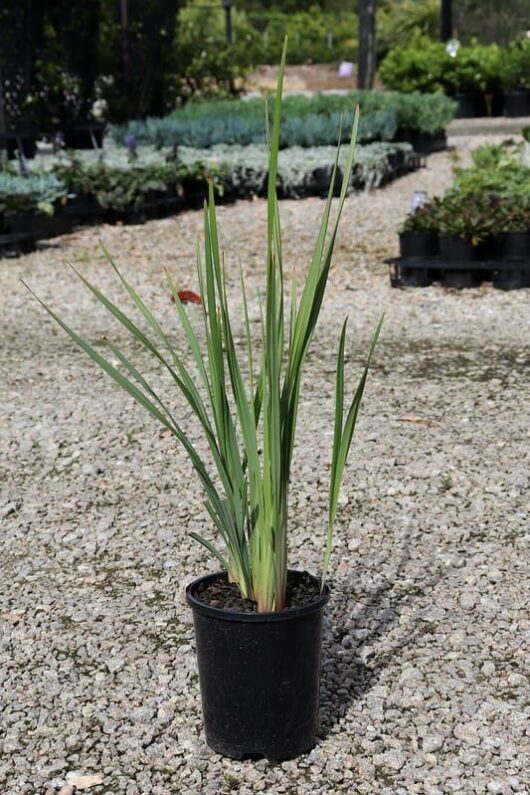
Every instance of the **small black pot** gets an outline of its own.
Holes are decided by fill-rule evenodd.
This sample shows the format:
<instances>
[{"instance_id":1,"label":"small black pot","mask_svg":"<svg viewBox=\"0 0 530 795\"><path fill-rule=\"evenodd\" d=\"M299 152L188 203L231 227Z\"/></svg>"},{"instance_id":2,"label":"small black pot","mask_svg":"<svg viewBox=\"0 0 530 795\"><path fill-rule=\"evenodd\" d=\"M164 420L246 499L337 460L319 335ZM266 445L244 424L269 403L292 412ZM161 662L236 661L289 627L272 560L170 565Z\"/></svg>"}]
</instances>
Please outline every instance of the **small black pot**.
<instances>
[{"instance_id":1,"label":"small black pot","mask_svg":"<svg viewBox=\"0 0 530 795\"><path fill-rule=\"evenodd\" d=\"M504 115L508 117L517 117L530 116L530 90L526 89L507 91L504 96Z\"/></svg>"},{"instance_id":2,"label":"small black pot","mask_svg":"<svg viewBox=\"0 0 530 795\"><path fill-rule=\"evenodd\" d=\"M455 99L458 103L455 118L472 118L483 117L488 115L485 95L479 92L456 92Z\"/></svg>"},{"instance_id":3,"label":"small black pot","mask_svg":"<svg viewBox=\"0 0 530 795\"><path fill-rule=\"evenodd\" d=\"M501 258L506 259L530 259L530 231L526 232L503 232L500 237L501 241Z\"/></svg>"},{"instance_id":4,"label":"small black pot","mask_svg":"<svg viewBox=\"0 0 530 795\"><path fill-rule=\"evenodd\" d=\"M209 606L196 597L198 587L226 577L226 573L215 573L196 580L186 588L186 598L193 611L206 741L213 750L222 755L238 759L257 756L277 760L295 757L311 749L316 743L318 712L323 609L329 598L329 591L327 587L317 600L300 607L265 613L244 613ZM294 579L302 576L302 572L290 571L289 577Z\"/></svg>"},{"instance_id":5,"label":"small black pot","mask_svg":"<svg viewBox=\"0 0 530 795\"><path fill-rule=\"evenodd\" d=\"M74 224L81 223L92 223L90 222L101 220L105 212L104 208L100 204L95 196L91 194L75 195L67 201L63 208L63 212L67 215L71 217Z\"/></svg>"},{"instance_id":6,"label":"small black pot","mask_svg":"<svg viewBox=\"0 0 530 795\"><path fill-rule=\"evenodd\" d=\"M501 269L493 275L493 286L498 289L506 290L519 289L530 285L530 271L525 270Z\"/></svg>"},{"instance_id":7,"label":"small black pot","mask_svg":"<svg viewBox=\"0 0 530 795\"><path fill-rule=\"evenodd\" d=\"M398 129L395 138L395 142L407 142L411 144L415 152L422 155L426 155L447 149L447 138L446 131L442 129L432 133L426 132L418 129L402 127Z\"/></svg>"},{"instance_id":8,"label":"small black pot","mask_svg":"<svg viewBox=\"0 0 530 795\"><path fill-rule=\"evenodd\" d=\"M495 260L502 257L502 239L500 234L495 234L482 241L477 247L477 255L478 259L489 260Z\"/></svg>"},{"instance_id":9,"label":"small black pot","mask_svg":"<svg viewBox=\"0 0 530 795\"><path fill-rule=\"evenodd\" d=\"M453 270L445 270L443 274L443 282L444 286L459 289L470 288L479 286L481 281L480 275L475 271Z\"/></svg>"},{"instance_id":10,"label":"small black pot","mask_svg":"<svg viewBox=\"0 0 530 795\"><path fill-rule=\"evenodd\" d=\"M21 255L29 253L35 250L35 239L31 233L15 233L3 234L0 234L0 259L5 258L15 258Z\"/></svg>"},{"instance_id":11,"label":"small black pot","mask_svg":"<svg viewBox=\"0 0 530 795\"><path fill-rule=\"evenodd\" d=\"M438 241L438 235L434 232L429 232L412 231L399 233L400 251L401 257L429 257L436 256L439 250Z\"/></svg>"},{"instance_id":12,"label":"small black pot","mask_svg":"<svg viewBox=\"0 0 530 795\"><path fill-rule=\"evenodd\" d=\"M439 239L440 255L442 259L453 261L472 261L477 259L477 249L472 243L456 236L448 236L440 235Z\"/></svg>"},{"instance_id":13,"label":"small black pot","mask_svg":"<svg viewBox=\"0 0 530 795\"><path fill-rule=\"evenodd\" d=\"M491 117L498 117L503 115L504 98L502 94L495 93L491 94L487 94L485 97L487 115Z\"/></svg>"},{"instance_id":14,"label":"small black pot","mask_svg":"<svg viewBox=\"0 0 530 795\"><path fill-rule=\"evenodd\" d=\"M399 274L397 282L397 286L406 287L426 287L433 283L433 271L429 268L411 268L404 266L400 266L399 270Z\"/></svg>"},{"instance_id":15,"label":"small black pot","mask_svg":"<svg viewBox=\"0 0 530 795\"><path fill-rule=\"evenodd\" d=\"M313 172L313 176L315 184L315 189L318 194L327 194L330 187L333 174L333 165L327 165L329 166L317 167ZM342 182L342 172L338 167L335 182L334 191L335 195L339 195Z\"/></svg>"},{"instance_id":16,"label":"small black pot","mask_svg":"<svg viewBox=\"0 0 530 795\"><path fill-rule=\"evenodd\" d=\"M31 234L37 240L45 240L69 233L72 229L72 222L70 217L62 212L61 206L57 205L54 215L50 215L40 212L33 212L18 214L12 217L10 225L12 233Z\"/></svg>"}]
</instances>

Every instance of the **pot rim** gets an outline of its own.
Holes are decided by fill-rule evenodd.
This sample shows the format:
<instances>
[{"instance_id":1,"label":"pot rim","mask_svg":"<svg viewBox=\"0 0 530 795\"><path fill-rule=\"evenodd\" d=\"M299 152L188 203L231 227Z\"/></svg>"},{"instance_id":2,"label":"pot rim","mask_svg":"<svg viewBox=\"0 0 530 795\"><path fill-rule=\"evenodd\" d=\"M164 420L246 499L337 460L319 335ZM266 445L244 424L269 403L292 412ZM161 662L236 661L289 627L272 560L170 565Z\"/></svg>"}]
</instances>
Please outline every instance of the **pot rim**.
<instances>
[{"instance_id":1,"label":"pot rim","mask_svg":"<svg viewBox=\"0 0 530 795\"><path fill-rule=\"evenodd\" d=\"M290 620L315 613L323 609L330 597L330 590L328 585L326 584L322 593L315 600L300 606L291 608L286 608L280 611L245 613L230 609L214 607L199 600L195 595L197 588L205 582L211 582L216 579L228 577L225 571L218 571L200 577L192 581L186 588L185 593L186 601L191 608L198 613L222 620L247 623L264 623ZM320 583L316 577L304 571L289 569L288 574L308 574L315 582Z\"/></svg>"}]
</instances>

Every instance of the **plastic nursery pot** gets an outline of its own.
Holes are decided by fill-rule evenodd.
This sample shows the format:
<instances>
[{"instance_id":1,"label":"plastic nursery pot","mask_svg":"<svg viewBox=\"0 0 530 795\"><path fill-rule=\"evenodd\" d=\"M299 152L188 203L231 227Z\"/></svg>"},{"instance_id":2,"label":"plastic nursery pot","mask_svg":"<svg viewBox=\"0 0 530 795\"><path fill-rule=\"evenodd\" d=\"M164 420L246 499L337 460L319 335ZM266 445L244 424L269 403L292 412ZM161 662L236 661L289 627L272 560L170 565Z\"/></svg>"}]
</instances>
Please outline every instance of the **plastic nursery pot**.
<instances>
[{"instance_id":1,"label":"plastic nursery pot","mask_svg":"<svg viewBox=\"0 0 530 795\"><path fill-rule=\"evenodd\" d=\"M400 266L399 271L398 286L405 287L426 287L433 283L433 271L429 268L411 268Z\"/></svg>"},{"instance_id":2,"label":"plastic nursery pot","mask_svg":"<svg viewBox=\"0 0 530 795\"><path fill-rule=\"evenodd\" d=\"M504 96L504 115L508 117L519 117L530 116L530 90L526 89L507 91Z\"/></svg>"},{"instance_id":3,"label":"plastic nursery pot","mask_svg":"<svg viewBox=\"0 0 530 795\"><path fill-rule=\"evenodd\" d=\"M219 754L236 759L247 757L265 757L272 760L293 758L311 749L316 743L318 712L323 610L329 598L328 588L315 600L304 605L277 612L245 613L210 606L197 597L198 589L218 580L226 580L226 573L215 573L195 580L186 588L186 599L193 612L205 734L208 745ZM289 571L289 579L296 580L303 576L303 572Z\"/></svg>"},{"instance_id":4,"label":"plastic nursery pot","mask_svg":"<svg viewBox=\"0 0 530 795\"><path fill-rule=\"evenodd\" d=\"M528 232L505 232L501 234L501 258L506 259L530 259L530 231Z\"/></svg>"},{"instance_id":5,"label":"plastic nursery pot","mask_svg":"<svg viewBox=\"0 0 530 795\"><path fill-rule=\"evenodd\" d=\"M333 172L333 165L327 165L329 166L318 167L313 171L313 175L315 187L317 193L326 195L330 188ZM335 183L335 192L337 196L340 192L340 188L342 181L342 172L338 167Z\"/></svg>"},{"instance_id":6,"label":"plastic nursery pot","mask_svg":"<svg viewBox=\"0 0 530 795\"><path fill-rule=\"evenodd\" d=\"M412 231L410 232L404 232L399 234L400 250L401 257L430 257L438 255L438 237L436 232L426 232Z\"/></svg>"},{"instance_id":7,"label":"plastic nursery pot","mask_svg":"<svg viewBox=\"0 0 530 795\"><path fill-rule=\"evenodd\" d=\"M457 92L454 99L458 102L455 118L474 118L487 116L487 106L484 94L477 92Z\"/></svg>"},{"instance_id":8,"label":"plastic nursery pot","mask_svg":"<svg viewBox=\"0 0 530 795\"><path fill-rule=\"evenodd\" d=\"M476 271L453 270L445 270L443 274L443 286L458 289L462 289L476 287L480 285L480 276Z\"/></svg>"},{"instance_id":9,"label":"plastic nursery pot","mask_svg":"<svg viewBox=\"0 0 530 795\"><path fill-rule=\"evenodd\" d=\"M446 236L440 235L439 240L440 254L442 259L453 261L472 261L477 259L477 249L472 243L456 236Z\"/></svg>"},{"instance_id":10,"label":"plastic nursery pot","mask_svg":"<svg viewBox=\"0 0 530 795\"><path fill-rule=\"evenodd\" d=\"M493 275L492 283L495 288L505 290L519 289L530 285L530 270L501 269Z\"/></svg>"}]
</instances>

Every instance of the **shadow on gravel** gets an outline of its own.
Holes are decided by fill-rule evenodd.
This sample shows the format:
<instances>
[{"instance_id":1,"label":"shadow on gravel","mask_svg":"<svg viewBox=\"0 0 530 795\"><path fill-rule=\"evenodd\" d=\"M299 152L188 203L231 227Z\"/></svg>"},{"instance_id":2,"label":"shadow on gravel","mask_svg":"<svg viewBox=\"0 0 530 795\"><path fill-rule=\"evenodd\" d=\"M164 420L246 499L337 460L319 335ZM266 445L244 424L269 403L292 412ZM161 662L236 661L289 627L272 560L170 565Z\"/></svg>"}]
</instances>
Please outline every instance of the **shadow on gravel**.
<instances>
[{"instance_id":1,"label":"shadow on gravel","mask_svg":"<svg viewBox=\"0 0 530 795\"><path fill-rule=\"evenodd\" d=\"M347 712L351 704L370 690L376 683L381 673L400 650L415 642L424 631L422 627L404 632L403 636L393 641L389 649L381 652L372 651L371 647L389 631L399 618L402 611L434 589L445 574L439 573L416 583L412 590L401 589L399 593L395 593L396 586L400 587L404 578L403 570L409 558L408 549L402 556L392 576L370 593L356 593L349 582L335 584L334 589L338 604L334 614L340 616L339 621L331 617L324 621L323 651L320 706L320 737L324 738ZM354 608L361 603L359 610Z\"/></svg>"}]
</instances>

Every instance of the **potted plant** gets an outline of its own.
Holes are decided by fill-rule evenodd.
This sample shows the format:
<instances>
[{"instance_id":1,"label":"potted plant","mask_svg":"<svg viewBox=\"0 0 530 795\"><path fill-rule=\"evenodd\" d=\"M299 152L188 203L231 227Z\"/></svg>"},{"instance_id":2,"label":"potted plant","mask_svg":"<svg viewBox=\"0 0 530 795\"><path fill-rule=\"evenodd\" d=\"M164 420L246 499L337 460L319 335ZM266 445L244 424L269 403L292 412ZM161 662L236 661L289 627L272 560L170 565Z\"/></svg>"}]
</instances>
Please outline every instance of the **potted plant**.
<instances>
[{"instance_id":1,"label":"potted plant","mask_svg":"<svg viewBox=\"0 0 530 795\"><path fill-rule=\"evenodd\" d=\"M530 116L530 41L527 37L516 41L510 45L506 55L504 106L504 115L510 117Z\"/></svg>"},{"instance_id":2,"label":"potted plant","mask_svg":"<svg viewBox=\"0 0 530 795\"><path fill-rule=\"evenodd\" d=\"M498 226L498 197L471 193L467 194L456 189L448 192L441 202L438 214L438 219L440 254L442 258L451 261L472 261L479 258L479 245L497 232Z\"/></svg>"},{"instance_id":3,"label":"potted plant","mask_svg":"<svg viewBox=\"0 0 530 795\"><path fill-rule=\"evenodd\" d=\"M500 108L499 99L503 83L503 71L504 67L502 50L496 44L486 45L479 45L475 43L469 46L459 48L455 57L449 61L449 77L457 104L456 118L471 118L489 115L498 115Z\"/></svg>"},{"instance_id":4,"label":"potted plant","mask_svg":"<svg viewBox=\"0 0 530 795\"><path fill-rule=\"evenodd\" d=\"M287 544L289 507L289 483L303 368L321 307L353 162L358 110L355 119L336 216L328 232L334 184L330 186L310 268L299 301L293 284L289 328L285 328L282 253L276 185L282 102L276 102L271 134L267 200L266 293L261 326L260 364L257 368L243 280L245 355L236 347L218 238L213 186L211 182L205 212L204 260L198 255L198 274L205 345L203 349L172 278L167 279L192 357L195 376L138 294L107 256L151 332L143 333L129 317L83 277L83 282L111 313L153 356L184 396L203 431L216 472L214 476L169 406L127 357L111 343L109 347L122 366L120 370L45 306L70 337L184 446L206 493L206 507L222 544L191 532L218 562L222 570L193 581L185 592L195 620L199 672L207 743L217 752L237 758L252 753L274 759L294 756L311 748L316 740L322 613L330 594L326 583L341 481L356 424L371 359L382 323L377 326L359 384L344 414L344 392L346 321L340 336L337 359L334 436L331 467L326 544L320 578L289 568ZM276 96L281 99L286 50L284 45Z\"/></svg>"},{"instance_id":5,"label":"potted plant","mask_svg":"<svg viewBox=\"0 0 530 795\"><path fill-rule=\"evenodd\" d=\"M68 221L61 213L61 203L66 195L66 189L63 183L55 176L50 174L30 174L23 176L10 173L0 173L0 211L5 217L10 232L14 234L30 234L36 239L46 239L68 232L70 228Z\"/></svg>"},{"instance_id":6,"label":"potted plant","mask_svg":"<svg viewBox=\"0 0 530 795\"><path fill-rule=\"evenodd\" d=\"M521 197L502 200L499 209L500 215L499 222L501 230L501 256L505 259L530 259L530 195L525 198Z\"/></svg>"},{"instance_id":7,"label":"potted plant","mask_svg":"<svg viewBox=\"0 0 530 795\"><path fill-rule=\"evenodd\" d=\"M421 205L407 216L399 232L400 252L401 257L429 257L436 256L439 250L438 241L438 214L440 206L440 201L437 197Z\"/></svg>"}]
</instances>

